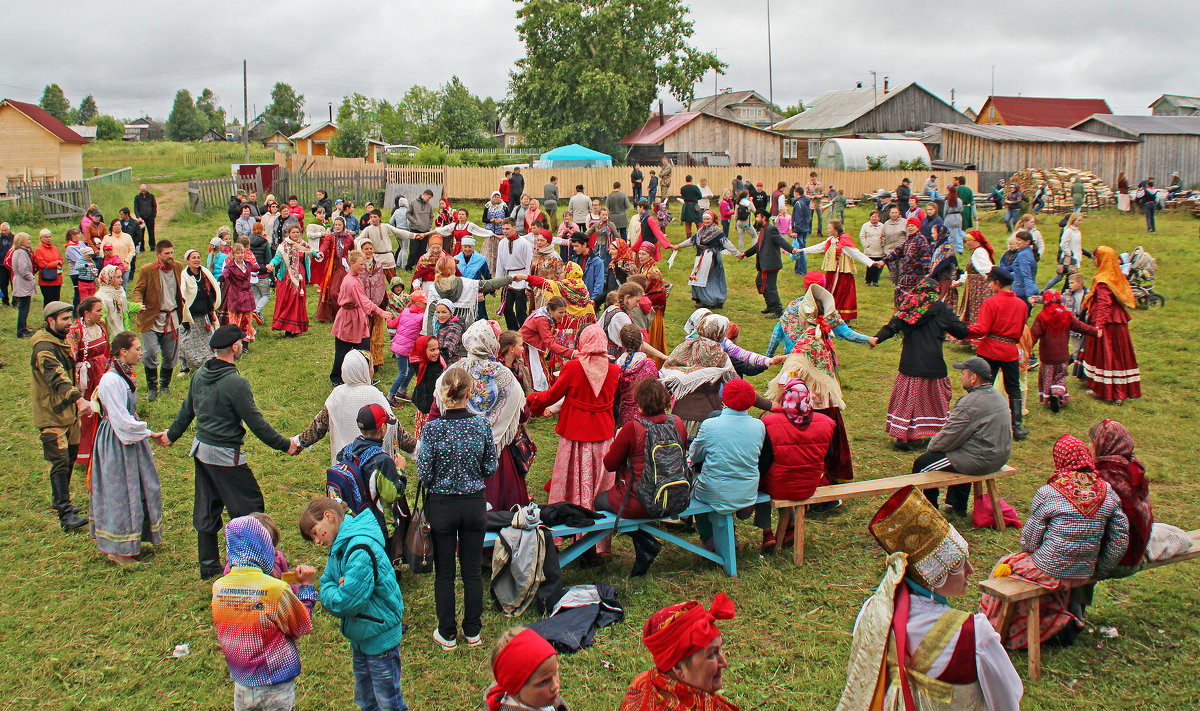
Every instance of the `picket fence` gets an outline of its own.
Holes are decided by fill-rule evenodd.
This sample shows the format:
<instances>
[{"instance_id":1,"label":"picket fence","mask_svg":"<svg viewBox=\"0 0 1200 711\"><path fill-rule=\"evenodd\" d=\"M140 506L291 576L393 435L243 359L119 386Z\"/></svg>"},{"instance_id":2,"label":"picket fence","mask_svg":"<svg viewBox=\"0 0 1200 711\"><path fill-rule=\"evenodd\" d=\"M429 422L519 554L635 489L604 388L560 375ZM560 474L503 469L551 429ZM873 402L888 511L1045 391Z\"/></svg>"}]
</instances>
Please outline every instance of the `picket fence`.
<instances>
[{"instance_id":1,"label":"picket fence","mask_svg":"<svg viewBox=\"0 0 1200 711\"><path fill-rule=\"evenodd\" d=\"M6 199L11 206L21 208L30 208L40 211L46 220L82 217L90 203L90 190L87 182L83 180L76 181L52 181L8 182Z\"/></svg>"}]
</instances>

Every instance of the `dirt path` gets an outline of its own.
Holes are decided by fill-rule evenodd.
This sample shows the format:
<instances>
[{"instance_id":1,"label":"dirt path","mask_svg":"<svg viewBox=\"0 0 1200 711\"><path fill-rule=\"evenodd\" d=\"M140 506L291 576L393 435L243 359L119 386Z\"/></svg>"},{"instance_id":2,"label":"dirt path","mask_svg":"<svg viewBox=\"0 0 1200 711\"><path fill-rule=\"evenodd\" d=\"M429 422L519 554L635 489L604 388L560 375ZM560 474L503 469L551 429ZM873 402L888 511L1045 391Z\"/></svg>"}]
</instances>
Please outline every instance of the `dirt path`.
<instances>
[{"instance_id":1,"label":"dirt path","mask_svg":"<svg viewBox=\"0 0 1200 711\"><path fill-rule=\"evenodd\" d=\"M147 185L150 191L155 194L158 205L158 214L165 220L170 220L182 209L186 208L187 182L173 182L171 183L151 183Z\"/></svg>"}]
</instances>

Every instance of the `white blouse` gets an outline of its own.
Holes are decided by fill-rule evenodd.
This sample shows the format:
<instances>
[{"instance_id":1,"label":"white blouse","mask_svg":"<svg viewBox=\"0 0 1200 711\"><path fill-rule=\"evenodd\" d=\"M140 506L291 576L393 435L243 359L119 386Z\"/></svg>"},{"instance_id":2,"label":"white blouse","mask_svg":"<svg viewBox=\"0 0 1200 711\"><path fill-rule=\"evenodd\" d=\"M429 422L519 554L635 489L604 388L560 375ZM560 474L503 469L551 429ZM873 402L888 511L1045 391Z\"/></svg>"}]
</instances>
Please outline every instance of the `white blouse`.
<instances>
[{"instance_id":1,"label":"white blouse","mask_svg":"<svg viewBox=\"0 0 1200 711\"><path fill-rule=\"evenodd\" d=\"M96 394L103 408L103 413L119 440L125 445L135 444L149 437L151 432L146 423L137 419L128 409L128 395L131 389L122 377L109 370L103 375L98 385Z\"/></svg>"},{"instance_id":2,"label":"white blouse","mask_svg":"<svg viewBox=\"0 0 1200 711\"><path fill-rule=\"evenodd\" d=\"M806 254L824 254L831 246L836 247L836 242L835 238L830 237L817 244L806 247L800 251ZM869 267L874 265L874 261L868 257L855 247L847 246L842 248L843 253L856 261Z\"/></svg>"}]
</instances>

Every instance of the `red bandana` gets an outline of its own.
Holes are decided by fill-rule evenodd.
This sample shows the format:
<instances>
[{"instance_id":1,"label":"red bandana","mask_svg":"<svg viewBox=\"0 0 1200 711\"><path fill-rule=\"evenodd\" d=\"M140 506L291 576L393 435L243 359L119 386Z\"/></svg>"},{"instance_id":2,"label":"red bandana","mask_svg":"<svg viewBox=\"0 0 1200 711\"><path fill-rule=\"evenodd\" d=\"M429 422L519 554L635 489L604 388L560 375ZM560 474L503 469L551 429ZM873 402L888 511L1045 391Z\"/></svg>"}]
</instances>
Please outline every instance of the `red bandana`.
<instances>
[{"instance_id":1,"label":"red bandana","mask_svg":"<svg viewBox=\"0 0 1200 711\"><path fill-rule=\"evenodd\" d=\"M549 658L556 655L556 650L533 629L525 629L512 639L497 655L492 667L493 674L496 680L496 685L488 694L488 706L491 711L499 710L504 693L516 696L539 666Z\"/></svg>"},{"instance_id":2,"label":"red bandana","mask_svg":"<svg viewBox=\"0 0 1200 711\"><path fill-rule=\"evenodd\" d=\"M706 646L721 633L714 623L717 619L732 619L735 614L735 604L722 592L716 595L710 608L706 609L696 600L663 608L648 619L643 632L643 642L652 655L657 669L665 674L678 663Z\"/></svg>"}]
</instances>

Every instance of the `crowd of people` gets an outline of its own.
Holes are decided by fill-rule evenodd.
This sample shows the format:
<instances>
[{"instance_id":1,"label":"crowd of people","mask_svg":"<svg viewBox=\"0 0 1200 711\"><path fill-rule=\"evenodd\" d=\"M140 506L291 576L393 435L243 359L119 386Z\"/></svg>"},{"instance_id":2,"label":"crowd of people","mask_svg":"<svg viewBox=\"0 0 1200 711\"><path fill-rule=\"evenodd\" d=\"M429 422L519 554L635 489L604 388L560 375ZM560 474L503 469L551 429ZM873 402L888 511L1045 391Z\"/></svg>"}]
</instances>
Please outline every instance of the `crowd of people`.
<instances>
[{"instance_id":1,"label":"crowd of people","mask_svg":"<svg viewBox=\"0 0 1200 711\"><path fill-rule=\"evenodd\" d=\"M756 505L758 494L803 501L820 485L852 481L854 473L835 338L872 348L893 337L903 341L884 429L902 452L923 449L911 469L984 475L1002 468L1025 429L1027 371L1038 370L1038 400L1055 413L1068 404L1071 366L1095 397L1117 403L1140 396L1140 377L1127 323L1135 303L1113 248L1082 248L1081 212L1064 222L1054 279L1039 287L1036 271L1046 249L1034 214L1014 215L1008 251L998 256L971 210L975 196L961 178L943 192L927 182L924 208L907 184L883 195L854 240L846 229L844 196L811 179L767 193L739 177L713 212L707 179L685 175L677 188L686 238L676 245L666 237L672 165L666 159L644 193L640 167L631 171L632 201L617 182L601 201L579 184L559 220L557 178L545 186L543 203L529 197L519 170L511 171L482 209L481 226L427 190L411 203L401 197L389 218L368 202L365 214L321 191L307 213L298 199L238 193L205 255L189 249L177 263L172 242L154 233L155 197L142 186L134 208L106 226L97 209L66 234L65 257L44 230L34 251L26 234L15 234L9 262L29 296L34 271L46 302L37 333L18 321L18 336L32 335L33 412L50 470L53 504L64 531L88 527L102 554L122 566L162 539L162 492L150 443L171 447L194 425L194 516L200 577L213 579L213 619L235 683L235 708L290 708L301 663L295 640L309 632L314 603L340 619L352 650L356 701L362 709L406 709L400 686L403 599L394 574L396 526L419 507L429 527L437 622L431 636L443 650L482 645L482 555L487 513L522 508L533 502L525 480L539 451L525 428L532 417L553 417L559 440L545 500L633 518L661 518L694 501L754 520L764 553L777 547L769 505ZM937 507L940 492L901 490L869 525L889 556L884 581L859 615L843 707L865 709L873 694L985 700L989 709L1017 708L1023 690L1003 647L1019 645L1025 631L999 639L996 603L986 597L977 616L952 611L945 598L965 593L971 569L965 542ZM1153 527L1145 473L1125 427L1106 419L1089 432L1090 446L1066 434L1053 447L1054 475L1038 492L1017 553L1005 557L992 574L1022 576L1053 591L1053 604L1042 604L1042 638L1074 639L1094 579L1137 572ZM696 601L666 607L646 620L643 638L656 666L633 680L621 709L736 709L719 692L726 663L716 620L732 618L735 604L721 593L708 608ZM271 330L290 338L307 331L314 289L317 320L331 323L333 391L305 431L289 438L266 421L236 363ZM289 566L243 447L246 429L270 448L295 456L329 435L333 469L361 478L369 495L316 496L298 517L303 536L330 550L324 570ZM530 630L513 629L495 642L491 709L563 708L555 650ZM722 256L755 257L755 285L775 326L764 354L739 345L740 327L719 312L729 296ZM665 318L671 285L658 265L665 253L696 248L689 284L695 308L678 334ZM894 313L872 336L858 331L857 266L866 268L865 287L878 286L886 266L894 288ZM191 375L174 422L158 433L137 417L138 390L150 401L169 396L175 367ZM653 536L635 531L632 576L647 574L662 546ZM943 344L971 343L978 354L953 364L965 394L954 404ZM89 509L83 517L69 496L74 465L88 467ZM793 260L803 292L785 304L778 292L785 259ZM969 516L969 483L946 492L946 515ZM690 521L702 545L713 548L713 519L704 513ZM373 385L377 372L393 359L399 370L386 395ZM905 645L904 660L883 665L890 639ZM613 557L605 538L584 556L595 563ZM743 378L775 369L763 394ZM1089 289L1079 269L1085 255L1098 265ZM75 304L62 300L63 272L71 274ZM456 617L455 577L461 577L463 615ZM487 296L498 297L499 323L487 314ZM226 561L220 560L219 537L225 513ZM816 514L841 505L836 501L808 507ZM249 597L262 607L244 615Z\"/></svg>"}]
</instances>

